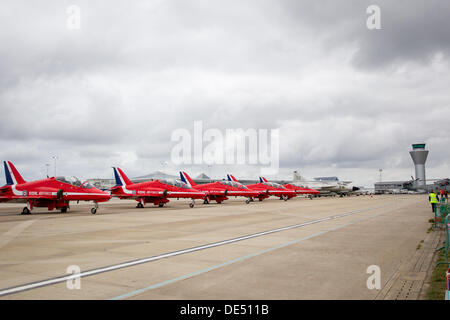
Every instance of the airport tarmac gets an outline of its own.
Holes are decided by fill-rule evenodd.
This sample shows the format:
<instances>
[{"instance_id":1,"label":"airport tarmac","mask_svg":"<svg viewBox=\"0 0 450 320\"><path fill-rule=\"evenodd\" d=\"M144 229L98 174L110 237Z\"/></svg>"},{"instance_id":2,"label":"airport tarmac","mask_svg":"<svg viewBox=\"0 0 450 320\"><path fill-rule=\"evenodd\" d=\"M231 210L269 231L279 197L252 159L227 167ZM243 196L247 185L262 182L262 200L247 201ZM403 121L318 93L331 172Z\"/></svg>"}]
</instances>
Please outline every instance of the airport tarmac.
<instances>
[{"instance_id":1,"label":"airport tarmac","mask_svg":"<svg viewBox=\"0 0 450 320\"><path fill-rule=\"evenodd\" d=\"M97 215L90 214L91 204L73 204L70 212L63 214L38 208L32 215L20 215L22 204L0 204L0 299L376 299L381 290L367 288L367 268L372 265L380 266L382 289L398 270L400 265L416 253L418 244L426 237L431 214L426 195L378 195L340 198L296 198L286 201L271 199L246 204L242 198L232 199L222 204L204 205L198 200L194 209L188 207L189 200L171 201L164 209L148 205L143 209L136 209L134 201L113 200L101 205ZM68 279L68 266L78 266L81 270L80 289L69 289L76 281Z\"/></svg>"}]
</instances>

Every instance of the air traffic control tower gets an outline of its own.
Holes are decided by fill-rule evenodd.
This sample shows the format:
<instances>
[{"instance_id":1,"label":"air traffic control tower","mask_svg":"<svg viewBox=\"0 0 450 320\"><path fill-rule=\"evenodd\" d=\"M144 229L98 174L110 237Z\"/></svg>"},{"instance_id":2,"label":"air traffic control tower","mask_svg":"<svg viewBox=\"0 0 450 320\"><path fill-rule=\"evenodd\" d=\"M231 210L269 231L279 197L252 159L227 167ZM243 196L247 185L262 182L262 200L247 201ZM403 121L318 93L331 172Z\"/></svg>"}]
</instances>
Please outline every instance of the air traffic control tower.
<instances>
[{"instance_id":1,"label":"air traffic control tower","mask_svg":"<svg viewBox=\"0 0 450 320\"><path fill-rule=\"evenodd\" d=\"M413 144L412 147L413 150L409 152L411 156L415 166L415 175L416 181L415 183L416 187L425 187L426 183L425 172L425 164L429 151L425 149L425 143L421 143L417 144Z\"/></svg>"}]
</instances>

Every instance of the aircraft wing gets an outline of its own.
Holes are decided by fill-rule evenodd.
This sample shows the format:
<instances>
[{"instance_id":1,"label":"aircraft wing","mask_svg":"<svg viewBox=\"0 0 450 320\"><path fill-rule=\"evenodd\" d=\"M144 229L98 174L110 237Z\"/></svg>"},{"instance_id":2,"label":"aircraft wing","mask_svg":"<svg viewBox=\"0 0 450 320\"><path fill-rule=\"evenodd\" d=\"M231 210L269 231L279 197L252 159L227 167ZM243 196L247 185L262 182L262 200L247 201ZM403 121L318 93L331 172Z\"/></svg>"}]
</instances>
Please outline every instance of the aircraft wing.
<instances>
[{"instance_id":1,"label":"aircraft wing","mask_svg":"<svg viewBox=\"0 0 450 320\"><path fill-rule=\"evenodd\" d=\"M135 198L150 197L165 198L167 195L168 191L164 189L160 188L148 187L136 190L123 190L121 186L119 186L111 188L111 196L115 197L124 198Z\"/></svg>"},{"instance_id":2,"label":"aircraft wing","mask_svg":"<svg viewBox=\"0 0 450 320\"><path fill-rule=\"evenodd\" d=\"M221 196L222 196L229 192L225 189L211 189L207 190L204 190L203 192L208 195Z\"/></svg>"},{"instance_id":3,"label":"aircraft wing","mask_svg":"<svg viewBox=\"0 0 450 320\"><path fill-rule=\"evenodd\" d=\"M23 194L21 195L12 195L0 196L0 199L3 198L10 200L19 199L27 200L30 199L39 199L52 200L56 200L57 198L56 194L52 195L42 195L38 194L34 195Z\"/></svg>"},{"instance_id":4,"label":"aircraft wing","mask_svg":"<svg viewBox=\"0 0 450 320\"><path fill-rule=\"evenodd\" d=\"M146 189L144 190L140 190L136 191L135 195L133 196L138 197L156 197L165 198L167 195L168 191L164 189Z\"/></svg>"}]
</instances>

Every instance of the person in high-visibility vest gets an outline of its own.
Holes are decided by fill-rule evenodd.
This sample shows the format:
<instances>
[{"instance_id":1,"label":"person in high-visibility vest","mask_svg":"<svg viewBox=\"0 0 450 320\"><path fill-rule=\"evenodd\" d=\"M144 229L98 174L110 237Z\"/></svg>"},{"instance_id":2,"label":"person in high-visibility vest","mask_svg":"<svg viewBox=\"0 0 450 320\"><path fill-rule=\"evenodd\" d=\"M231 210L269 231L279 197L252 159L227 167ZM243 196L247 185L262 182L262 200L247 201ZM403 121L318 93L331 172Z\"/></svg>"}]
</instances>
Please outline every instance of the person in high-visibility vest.
<instances>
[{"instance_id":1,"label":"person in high-visibility vest","mask_svg":"<svg viewBox=\"0 0 450 320\"><path fill-rule=\"evenodd\" d=\"M436 205L439 201L439 198L437 194L433 191L430 193L429 194L429 201L431 204L432 208L432 212L434 213L436 209Z\"/></svg>"}]
</instances>

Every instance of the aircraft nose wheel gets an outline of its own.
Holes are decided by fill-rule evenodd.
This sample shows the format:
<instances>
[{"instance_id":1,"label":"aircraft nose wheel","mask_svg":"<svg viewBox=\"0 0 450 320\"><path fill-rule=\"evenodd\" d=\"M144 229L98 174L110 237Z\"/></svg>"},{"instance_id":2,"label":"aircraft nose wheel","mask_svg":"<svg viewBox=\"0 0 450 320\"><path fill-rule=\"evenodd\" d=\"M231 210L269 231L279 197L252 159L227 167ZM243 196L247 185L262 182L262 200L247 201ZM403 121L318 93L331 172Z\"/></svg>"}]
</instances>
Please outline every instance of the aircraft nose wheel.
<instances>
[{"instance_id":1,"label":"aircraft nose wheel","mask_svg":"<svg viewBox=\"0 0 450 320\"><path fill-rule=\"evenodd\" d=\"M195 204L193 200L190 204L189 202L189 207L192 208L193 208Z\"/></svg>"},{"instance_id":2,"label":"aircraft nose wheel","mask_svg":"<svg viewBox=\"0 0 450 320\"><path fill-rule=\"evenodd\" d=\"M96 208L92 208L91 211L92 214L96 214L97 210Z\"/></svg>"},{"instance_id":3,"label":"aircraft nose wheel","mask_svg":"<svg viewBox=\"0 0 450 320\"><path fill-rule=\"evenodd\" d=\"M31 214L31 211L26 207L24 207L21 214L26 215Z\"/></svg>"},{"instance_id":4,"label":"aircraft nose wheel","mask_svg":"<svg viewBox=\"0 0 450 320\"><path fill-rule=\"evenodd\" d=\"M247 205L248 204L250 203L250 199L248 199L245 201Z\"/></svg>"}]
</instances>

